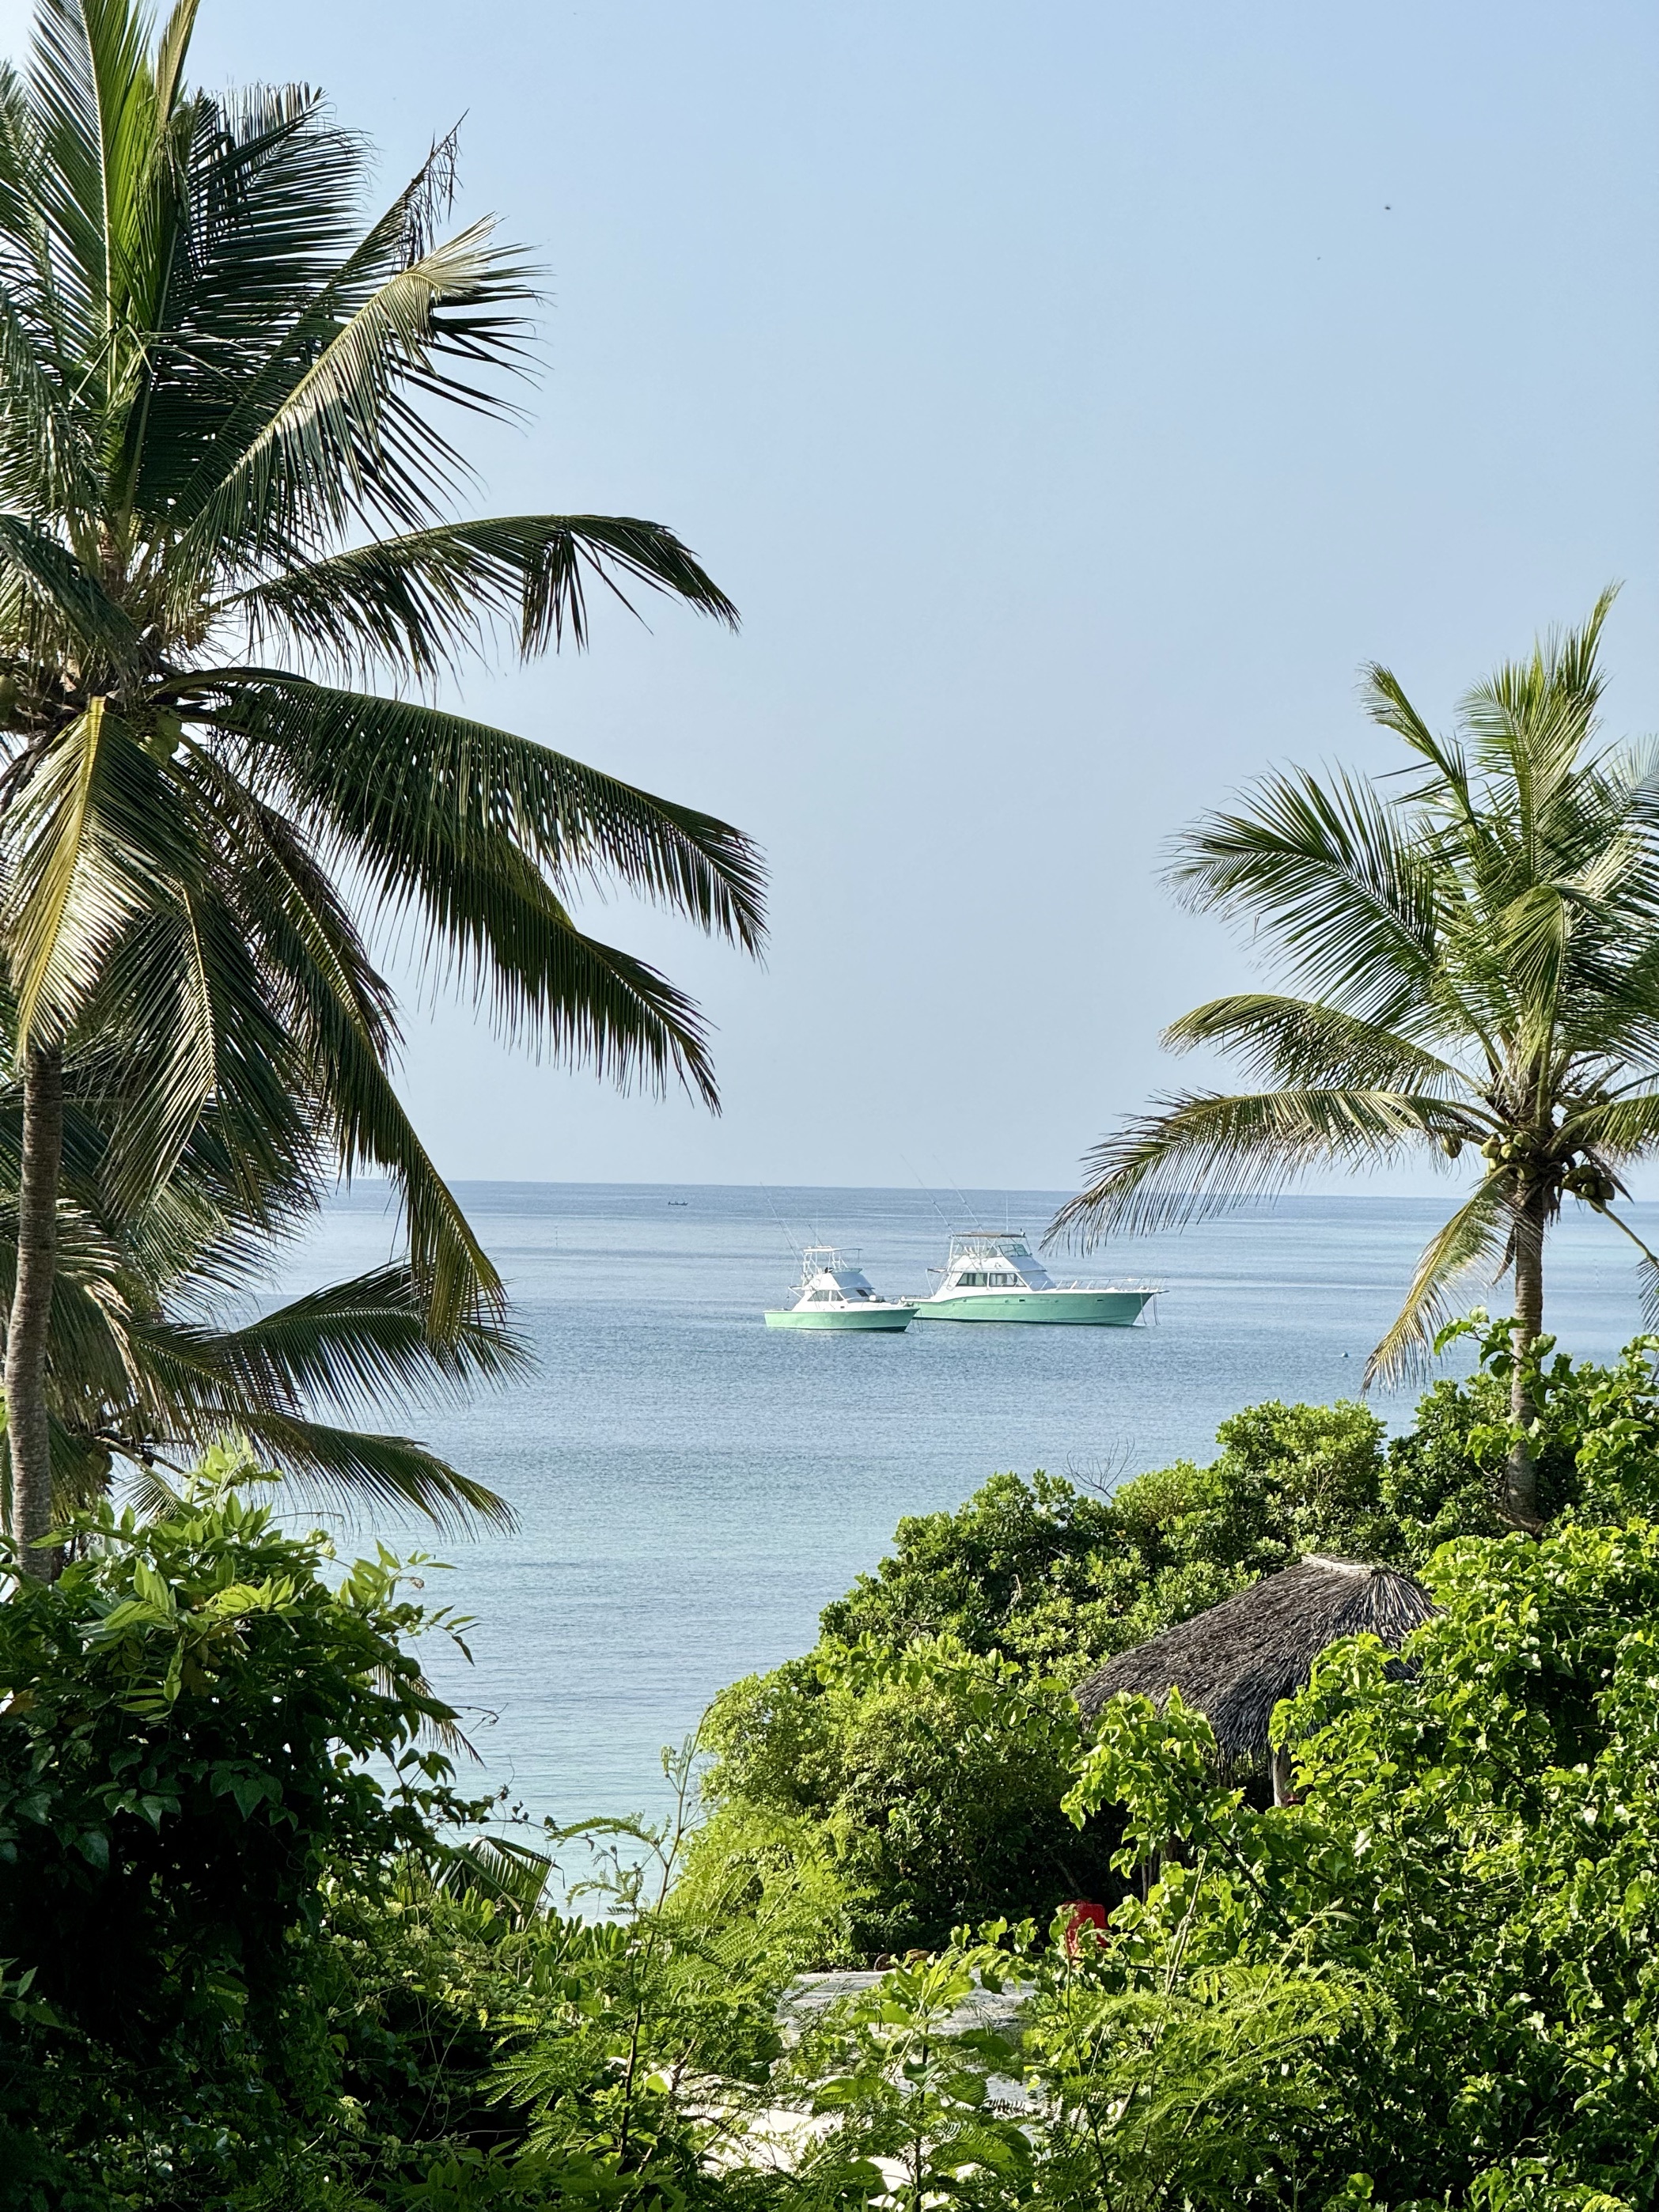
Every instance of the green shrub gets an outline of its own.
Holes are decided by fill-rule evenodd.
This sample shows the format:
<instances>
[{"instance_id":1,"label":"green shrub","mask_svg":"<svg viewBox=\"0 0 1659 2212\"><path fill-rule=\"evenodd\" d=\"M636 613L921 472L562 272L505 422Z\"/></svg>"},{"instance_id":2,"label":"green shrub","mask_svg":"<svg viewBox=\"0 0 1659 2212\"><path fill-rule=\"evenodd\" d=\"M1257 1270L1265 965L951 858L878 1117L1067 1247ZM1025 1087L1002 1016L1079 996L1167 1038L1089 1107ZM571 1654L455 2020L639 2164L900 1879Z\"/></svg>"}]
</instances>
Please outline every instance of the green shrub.
<instances>
[{"instance_id":1,"label":"green shrub","mask_svg":"<svg viewBox=\"0 0 1659 2212\"><path fill-rule=\"evenodd\" d=\"M0 1958L27 2000L0 2024L0 2175L36 2165L45 2203L120 2202L216 2203L261 2166L281 2166L340 2106L340 2051L331 2002L339 1978L326 1923L331 1893L379 1899L407 1853L433 1850L432 1822L458 1814L446 1759L422 1740L453 1717L427 1689L407 1639L445 1622L402 1595L400 1566L387 1553L339 1573L322 1538L291 1539L233 1488L199 1486L178 1516L145 1527L104 1510L76 1530L77 1553L57 1583L21 1582L0 1607Z\"/></svg>"},{"instance_id":2,"label":"green shrub","mask_svg":"<svg viewBox=\"0 0 1659 2212\"><path fill-rule=\"evenodd\" d=\"M1102 1989L1120 1994L1184 1986L1193 1975L1294 1970L1354 1992L1354 2015L1309 2058L1308 2095L1252 2140L1254 2202L1321 2202L1359 2172L1377 2204L1570 2201L1601 2190L1644 2209L1659 2201L1659 1525L1591 1526L1568 1519L1544 1540L1455 1541L1425 1569L1442 1610L1411 1641L1403 1670L1370 1638L1334 1647L1277 1723L1294 1751L1300 1802L1261 1814L1215 1784L1206 1724L1173 1702L1164 1716L1137 1698L1109 1706L1073 1801L1075 1813L1127 1821L1122 1863L1161 1857L1165 1871L1146 1903L1126 1902L1095 1970ZM1541 2160L1554 2196L1528 2183L1527 2162Z\"/></svg>"},{"instance_id":3,"label":"green shrub","mask_svg":"<svg viewBox=\"0 0 1659 2212\"><path fill-rule=\"evenodd\" d=\"M1220 1425L1218 1458L1204 1467L1188 1461L1124 1481L1109 1498L1091 1497L1052 1474L995 1474L958 1510L901 1520L892 1554L823 1613L824 1636L844 1644L867 1636L891 1644L947 1633L979 1652L999 1651L1071 1675L1220 1599L1245 1583L1316 1549L1346 1556L1403 1560L1413 1553L1415 1527L1394 1495L1395 1458L1381 1421L1360 1405L1292 1406L1273 1401L1247 1409ZM1418 1474L1418 1492L1437 1481L1462 1492L1483 1480L1461 1461L1454 1470L1435 1461Z\"/></svg>"},{"instance_id":4,"label":"green shrub","mask_svg":"<svg viewBox=\"0 0 1659 2212\"><path fill-rule=\"evenodd\" d=\"M1486 1397L1455 1390L1433 1401L1434 1429L1404 1457L1365 1407L1259 1405L1222 1424L1218 1459L1141 1474L1104 1499L1048 1474L996 1474L958 1510L902 1520L892 1553L823 1613L823 1638L813 1653L723 1691L707 1720L710 1820L690 1853L688 1877L697 1897L745 1910L767 1893L815 1894L817 1917L803 1933L802 1964L852 1960L939 1944L955 1923L996 1916L1048 1917L1063 1898L1118 1896L1109 1838L1079 1848L1060 1810L1078 1717L1064 1687L1096 1664L1312 1549L1408 1563L1427 1548L1421 1507L1449 1494L1458 1513L1484 1505L1486 1477L1468 1456L1467 1432L1487 1410Z\"/></svg>"},{"instance_id":5,"label":"green shrub","mask_svg":"<svg viewBox=\"0 0 1659 2212\"><path fill-rule=\"evenodd\" d=\"M894 1646L923 1638L950 1636L975 1652L999 1651L1041 1661L1071 1658L1083 1644L1077 1623L1101 1601L1097 1563L1112 1542L1116 1523L1112 1505L1040 1470L1028 1481L1013 1474L994 1474L958 1510L904 1517L898 1524L893 1553L823 1610L820 1622L825 1638L845 1646L867 1637Z\"/></svg>"},{"instance_id":6,"label":"green shrub","mask_svg":"<svg viewBox=\"0 0 1659 2212\"><path fill-rule=\"evenodd\" d=\"M714 1815L691 1845L689 1878L700 1895L715 1891L762 1818L774 1850L793 1850L798 1868L831 1860L839 1876L836 1924L823 1930L835 1945L809 1964L941 1945L958 1920L988 1917L1009 1905L1047 1918L1061 1899L1096 1893L1110 1877L1109 1852L1079 1840L1060 1810L1066 1778L1082 1741L1079 1712L1064 1682L943 1636L895 1648L867 1638L851 1647L826 1639L812 1658L736 1686L715 1703L704 1738L716 1755L703 1785Z\"/></svg>"}]
</instances>

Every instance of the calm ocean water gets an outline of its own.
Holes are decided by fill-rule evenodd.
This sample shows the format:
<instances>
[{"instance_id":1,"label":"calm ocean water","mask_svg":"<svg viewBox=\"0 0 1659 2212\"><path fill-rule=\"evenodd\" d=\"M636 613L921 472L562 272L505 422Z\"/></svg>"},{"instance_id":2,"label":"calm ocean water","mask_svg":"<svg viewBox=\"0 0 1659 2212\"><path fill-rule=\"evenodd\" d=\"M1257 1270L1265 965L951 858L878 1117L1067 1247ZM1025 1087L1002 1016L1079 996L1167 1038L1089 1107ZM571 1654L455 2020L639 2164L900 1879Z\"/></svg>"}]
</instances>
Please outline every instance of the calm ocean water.
<instances>
[{"instance_id":1,"label":"calm ocean water","mask_svg":"<svg viewBox=\"0 0 1659 2212\"><path fill-rule=\"evenodd\" d=\"M844 1336L768 1331L760 1320L796 1271L776 1211L799 1236L855 1250L880 1291L924 1290L946 1233L933 1199L920 1191L574 1185L461 1185L469 1214L506 1279L539 1365L526 1383L462 1408L420 1408L404 1425L514 1502L518 1530L437 1543L454 1571L431 1578L431 1595L477 1617L471 1668L434 1649L433 1674L458 1705L485 1763L479 1786L506 1786L534 1817L635 1810L661 1802L660 1746L684 1738L721 1685L810 1646L819 1607L882 1556L901 1515L957 1505L994 1470L1043 1468L1101 1483L1185 1455L1209 1456L1217 1422L1251 1401L1356 1396L1365 1353L1393 1314L1418 1250L1445 1209L1431 1200L1289 1199L1179 1236L1127 1242L1077 1268L1091 1279L1161 1283L1156 1324L1127 1330L914 1324L903 1335ZM1633 1277L1616 1236L1573 1207L1550 1248L1550 1320L1569 1350L1605 1357L1640 1326ZM361 1188L342 1197L281 1271L283 1292L357 1272L387 1256L395 1238L383 1191ZM968 1193L980 1221L1039 1231L1062 1194ZM434 1548L430 1530L379 1522L341 1532ZM1399 1426L1412 1401L1378 1401L1378 1410Z\"/></svg>"}]
</instances>

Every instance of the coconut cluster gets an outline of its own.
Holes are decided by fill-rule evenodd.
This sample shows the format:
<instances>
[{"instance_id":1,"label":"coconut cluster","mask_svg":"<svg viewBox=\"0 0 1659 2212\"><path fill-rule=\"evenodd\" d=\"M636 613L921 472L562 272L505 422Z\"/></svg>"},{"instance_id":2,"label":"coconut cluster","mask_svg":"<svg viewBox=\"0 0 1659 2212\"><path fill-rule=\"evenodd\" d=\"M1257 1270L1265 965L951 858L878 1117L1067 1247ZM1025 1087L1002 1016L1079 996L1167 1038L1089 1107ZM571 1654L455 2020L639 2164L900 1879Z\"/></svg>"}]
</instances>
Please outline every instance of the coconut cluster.
<instances>
[{"instance_id":1,"label":"coconut cluster","mask_svg":"<svg viewBox=\"0 0 1659 2212\"><path fill-rule=\"evenodd\" d=\"M1553 1171L1560 1171L1563 1188L1571 1195L1596 1205L1607 1205L1617 1194L1617 1184L1608 1171L1591 1157L1570 1152L1565 1156L1540 1148L1529 1135L1493 1133L1482 1143L1481 1152L1492 1166L1510 1169L1522 1182L1538 1180ZM1449 1141L1444 1146L1450 1157L1456 1157Z\"/></svg>"}]
</instances>

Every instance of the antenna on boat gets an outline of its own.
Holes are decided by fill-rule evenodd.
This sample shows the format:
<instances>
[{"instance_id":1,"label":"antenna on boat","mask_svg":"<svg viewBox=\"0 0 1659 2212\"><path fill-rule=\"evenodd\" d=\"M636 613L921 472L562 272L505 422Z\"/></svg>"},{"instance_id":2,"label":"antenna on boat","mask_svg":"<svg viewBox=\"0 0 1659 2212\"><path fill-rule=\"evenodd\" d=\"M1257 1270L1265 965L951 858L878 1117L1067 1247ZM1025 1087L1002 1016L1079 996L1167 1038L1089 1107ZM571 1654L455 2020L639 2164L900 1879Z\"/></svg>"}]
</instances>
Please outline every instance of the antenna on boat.
<instances>
[{"instance_id":1,"label":"antenna on boat","mask_svg":"<svg viewBox=\"0 0 1659 2212\"><path fill-rule=\"evenodd\" d=\"M761 1186L775 1222L784 1237L793 1256L799 1261L805 1247L804 1241L799 1238L780 1214L769 1187L763 1182Z\"/></svg>"},{"instance_id":2,"label":"antenna on boat","mask_svg":"<svg viewBox=\"0 0 1659 2212\"><path fill-rule=\"evenodd\" d=\"M918 1170L907 1155L901 1152L901 1157L910 1170L924 1195L927 1197L948 1233L951 1225L948 1218L939 1206L933 1191L924 1182Z\"/></svg>"},{"instance_id":3,"label":"antenna on boat","mask_svg":"<svg viewBox=\"0 0 1659 2212\"><path fill-rule=\"evenodd\" d=\"M962 1210L962 1218L964 1226L971 1225L973 1210L969 1206L963 1192L947 1176L947 1186L951 1188Z\"/></svg>"}]
</instances>

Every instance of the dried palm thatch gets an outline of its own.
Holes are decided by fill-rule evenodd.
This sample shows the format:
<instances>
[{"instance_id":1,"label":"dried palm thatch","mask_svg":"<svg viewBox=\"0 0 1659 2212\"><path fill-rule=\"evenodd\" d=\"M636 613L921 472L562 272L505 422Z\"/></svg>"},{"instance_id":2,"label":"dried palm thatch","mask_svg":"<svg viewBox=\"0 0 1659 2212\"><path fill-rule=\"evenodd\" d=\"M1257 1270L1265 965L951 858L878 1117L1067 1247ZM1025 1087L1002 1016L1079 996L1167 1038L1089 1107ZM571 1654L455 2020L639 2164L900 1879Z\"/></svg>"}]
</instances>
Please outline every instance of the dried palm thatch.
<instances>
[{"instance_id":1,"label":"dried palm thatch","mask_svg":"<svg viewBox=\"0 0 1659 2212\"><path fill-rule=\"evenodd\" d=\"M1276 1703L1305 1686L1318 1656L1342 1638L1369 1632L1394 1650L1435 1610L1427 1592L1408 1575L1383 1567L1311 1555L1110 1661L1078 1686L1077 1700L1086 1718L1093 1720L1114 1693L1133 1691L1162 1703L1176 1686L1185 1704L1203 1712L1214 1732L1219 1754L1228 1767L1258 1766L1268 1757L1268 1723Z\"/></svg>"}]
</instances>

